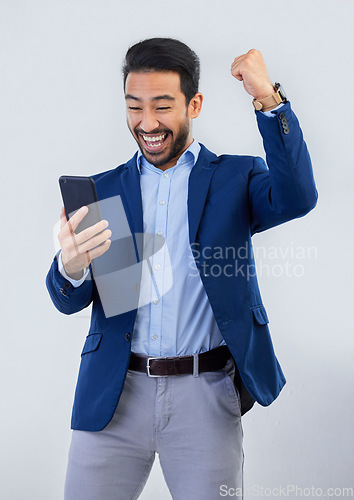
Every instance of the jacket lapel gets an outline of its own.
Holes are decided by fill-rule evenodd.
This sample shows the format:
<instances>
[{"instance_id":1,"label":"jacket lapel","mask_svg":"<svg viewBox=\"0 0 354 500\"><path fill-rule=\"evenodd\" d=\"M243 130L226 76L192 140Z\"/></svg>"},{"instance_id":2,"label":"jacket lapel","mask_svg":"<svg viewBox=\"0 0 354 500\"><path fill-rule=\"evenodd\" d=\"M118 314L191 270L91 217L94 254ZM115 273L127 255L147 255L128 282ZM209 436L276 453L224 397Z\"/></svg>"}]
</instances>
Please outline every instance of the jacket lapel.
<instances>
[{"instance_id":1,"label":"jacket lapel","mask_svg":"<svg viewBox=\"0 0 354 500\"><path fill-rule=\"evenodd\" d=\"M123 203L126 213L132 234L137 233L143 233L143 220L142 201L140 183L140 175L137 168L136 160L137 154L135 154L133 158L126 163L124 172L122 173L121 178L123 198Z\"/></svg>"},{"instance_id":2,"label":"jacket lapel","mask_svg":"<svg viewBox=\"0 0 354 500\"><path fill-rule=\"evenodd\" d=\"M192 169L189 177L188 198L188 208L189 236L190 244L195 243L196 236L204 208L205 202L212 176L218 163L218 158L215 154L211 152L201 144L201 149L196 163Z\"/></svg>"},{"instance_id":3,"label":"jacket lapel","mask_svg":"<svg viewBox=\"0 0 354 500\"><path fill-rule=\"evenodd\" d=\"M218 157L201 144L201 149L196 163L192 169L189 177L188 196L187 204L188 208L189 236L190 244L194 243L204 208L207 195L212 176L218 163ZM140 176L136 164L136 153L133 158L126 163L124 172L122 173L121 178L123 197L123 203L131 230L132 234L143 232L143 218L142 203L140 183Z\"/></svg>"}]
</instances>

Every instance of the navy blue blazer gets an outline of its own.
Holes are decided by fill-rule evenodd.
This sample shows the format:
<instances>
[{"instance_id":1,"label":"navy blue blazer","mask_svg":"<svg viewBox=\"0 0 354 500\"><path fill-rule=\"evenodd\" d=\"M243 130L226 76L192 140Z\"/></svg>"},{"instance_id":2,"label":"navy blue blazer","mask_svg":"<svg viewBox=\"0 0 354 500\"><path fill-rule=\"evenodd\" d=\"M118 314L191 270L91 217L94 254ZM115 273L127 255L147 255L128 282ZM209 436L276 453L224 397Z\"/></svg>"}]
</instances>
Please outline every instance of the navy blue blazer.
<instances>
[{"instance_id":1,"label":"navy blue blazer","mask_svg":"<svg viewBox=\"0 0 354 500\"><path fill-rule=\"evenodd\" d=\"M273 120L256 111L258 126L264 142L267 164L260 157L227 155L216 156L202 145L198 160L192 170L189 179L188 204L189 239L193 249L196 245L199 253L196 263L220 331L236 363L239 389L243 398L243 413L251 407L254 400L264 406L272 404L286 381L274 352L268 326L268 320L257 283L251 246L251 235L306 214L316 205L317 195L310 157L297 119L288 102L279 110ZM93 303L90 328L83 348L72 416L72 429L92 431L102 430L111 420L121 395L129 363L133 328L137 309L106 318L94 280L86 280L79 288L74 288L58 271L57 260L55 256L45 281L51 298L58 311L67 314L75 313ZM93 176L99 200L120 194L132 234L144 232L140 182L135 155L130 161L111 170ZM221 249L238 249L242 247L250 249L235 259L234 253L225 251L220 263ZM209 273L213 264L231 272ZM209 249L203 258L203 248ZM239 272L232 272L236 264Z\"/></svg>"}]
</instances>

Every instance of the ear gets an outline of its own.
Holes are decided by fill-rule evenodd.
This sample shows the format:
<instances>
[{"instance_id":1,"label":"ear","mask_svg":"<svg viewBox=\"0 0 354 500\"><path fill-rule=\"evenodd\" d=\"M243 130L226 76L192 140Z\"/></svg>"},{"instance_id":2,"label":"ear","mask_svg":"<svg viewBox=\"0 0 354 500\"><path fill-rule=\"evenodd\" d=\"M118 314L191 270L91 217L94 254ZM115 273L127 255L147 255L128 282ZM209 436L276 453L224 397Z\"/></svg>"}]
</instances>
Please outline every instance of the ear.
<instances>
[{"instance_id":1,"label":"ear","mask_svg":"<svg viewBox=\"0 0 354 500\"><path fill-rule=\"evenodd\" d=\"M201 111L203 100L203 96L202 94L198 92L193 97L190 101L188 107L188 114L191 119L197 118L199 115Z\"/></svg>"}]
</instances>

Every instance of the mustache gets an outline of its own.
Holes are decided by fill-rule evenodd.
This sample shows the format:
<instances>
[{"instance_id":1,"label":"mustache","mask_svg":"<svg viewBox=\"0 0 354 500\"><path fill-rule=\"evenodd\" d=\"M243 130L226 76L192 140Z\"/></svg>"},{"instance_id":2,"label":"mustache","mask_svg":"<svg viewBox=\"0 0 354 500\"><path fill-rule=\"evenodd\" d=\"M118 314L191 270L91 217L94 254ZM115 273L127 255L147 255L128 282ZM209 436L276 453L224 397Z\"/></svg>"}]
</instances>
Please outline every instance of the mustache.
<instances>
[{"instance_id":1,"label":"mustache","mask_svg":"<svg viewBox=\"0 0 354 500\"><path fill-rule=\"evenodd\" d=\"M136 135L141 134L146 134L144 135L153 134L172 134L172 131L169 129L155 129L152 131L147 132L142 129L138 127L134 129L134 131Z\"/></svg>"}]
</instances>

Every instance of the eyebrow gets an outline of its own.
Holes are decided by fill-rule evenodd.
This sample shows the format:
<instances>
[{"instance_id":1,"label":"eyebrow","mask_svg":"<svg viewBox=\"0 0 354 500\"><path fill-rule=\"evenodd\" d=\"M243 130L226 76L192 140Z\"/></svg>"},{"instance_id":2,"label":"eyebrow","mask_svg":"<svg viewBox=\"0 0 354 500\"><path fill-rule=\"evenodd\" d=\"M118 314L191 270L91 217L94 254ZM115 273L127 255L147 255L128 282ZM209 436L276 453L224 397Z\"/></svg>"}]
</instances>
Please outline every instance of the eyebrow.
<instances>
[{"instance_id":1,"label":"eyebrow","mask_svg":"<svg viewBox=\"0 0 354 500\"><path fill-rule=\"evenodd\" d=\"M175 98L167 94L166 95L162 95L151 98L151 102L152 101L164 100L175 101ZM125 96L125 100L131 99L139 102L142 102L142 99L130 94L126 94Z\"/></svg>"}]
</instances>

